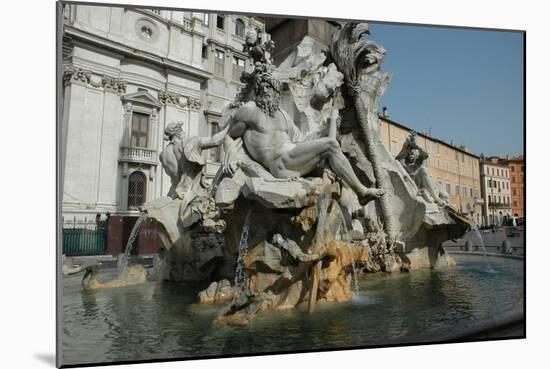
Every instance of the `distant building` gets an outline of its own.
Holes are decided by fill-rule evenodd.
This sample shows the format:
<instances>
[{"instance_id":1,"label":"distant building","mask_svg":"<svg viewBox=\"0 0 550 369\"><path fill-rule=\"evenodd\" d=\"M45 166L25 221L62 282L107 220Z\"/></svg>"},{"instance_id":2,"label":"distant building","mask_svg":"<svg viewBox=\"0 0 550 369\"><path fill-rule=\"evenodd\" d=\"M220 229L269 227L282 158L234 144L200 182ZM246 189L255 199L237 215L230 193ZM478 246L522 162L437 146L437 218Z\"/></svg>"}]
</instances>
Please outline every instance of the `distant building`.
<instances>
[{"instance_id":1,"label":"distant building","mask_svg":"<svg viewBox=\"0 0 550 369\"><path fill-rule=\"evenodd\" d=\"M508 158L507 160L510 171L510 179L512 194L512 212L514 216L521 217L525 217L524 205L525 201L525 162L523 156Z\"/></svg>"},{"instance_id":2,"label":"distant building","mask_svg":"<svg viewBox=\"0 0 550 369\"><path fill-rule=\"evenodd\" d=\"M130 7L65 4L63 10L63 25L62 54L63 74L61 160L63 175L62 211L65 219L92 220L100 213L135 218L140 205L166 194L170 186L170 180L160 166L159 155L164 146L163 132L169 122L182 121L187 135L209 136L217 132L217 125L223 107L233 100L242 84L239 80L241 72L252 68L242 48L247 27L263 30L263 22L253 17ZM222 155L219 150L209 152L207 173L214 174Z\"/></svg>"},{"instance_id":3,"label":"distant building","mask_svg":"<svg viewBox=\"0 0 550 369\"><path fill-rule=\"evenodd\" d=\"M457 147L438 139L422 133L417 133L417 143L428 152L429 156L426 165L432 180L438 183L449 195L449 202L463 214L469 216L474 223L480 225L482 224L482 214L483 200L481 195L479 165L480 159L477 155L471 153L464 147ZM384 144L390 153L395 157L401 149L405 140L409 135L411 128L390 120L388 112L386 108L380 116L381 130L381 136Z\"/></svg>"},{"instance_id":4,"label":"distant building","mask_svg":"<svg viewBox=\"0 0 550 369\"><path fill-rule=\"evenodd\" d=\"M502 164L507 165L509 169L509 177L511 189L512 215L518 217L524 217L524 205L525 195L524 191L525 189L524 185L525 173L525 164L523 156L515 156L517 157L496 158L492 158Z\"/></svg>"},{"instance_id":5,"label":"distant building","mask_svg":"<svg viewBox=\"0 0 550 369\"><path fill-rule=\"evenodd\" d=\"M510 181L510 169L506 161L498 157L491 157L487 158L483 158L480 162L482 192L484 200L483 219L483 225L502 225L506 220L512 216L512 189Z\"/></svg>"}]
</instances>

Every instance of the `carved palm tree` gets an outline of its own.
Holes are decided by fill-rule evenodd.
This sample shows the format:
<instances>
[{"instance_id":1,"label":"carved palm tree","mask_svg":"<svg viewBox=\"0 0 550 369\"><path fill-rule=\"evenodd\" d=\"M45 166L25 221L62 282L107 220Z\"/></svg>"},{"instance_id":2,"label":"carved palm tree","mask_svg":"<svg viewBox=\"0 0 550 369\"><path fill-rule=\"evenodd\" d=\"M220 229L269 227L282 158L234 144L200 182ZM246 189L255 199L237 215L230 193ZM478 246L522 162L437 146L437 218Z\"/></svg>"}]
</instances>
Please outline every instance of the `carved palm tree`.
<instances>
[{"instance_id":1,"label":"carved palm tree","mask_svg":"<svg viewBox=\"0 0 550 369\"><path fill-rule=\"evenodd\" d=\"M389 248L393 247L397 232L394 219L390 208L389 197L392 193L388 178L381 165L376 153L374 128L378 123L377 106L380 98L384 92L389 82L389 76L378 69L386 50L374 42L362 39L363 35L369 34L368 25L364 23L344 23L334 34L330 48L331 54L339 70L344 74L347 92L353 99L360 134L364 142L364 154L372 165L377 188L385 190L385 195L379 199Z\"/></svg>"}]
</instances>

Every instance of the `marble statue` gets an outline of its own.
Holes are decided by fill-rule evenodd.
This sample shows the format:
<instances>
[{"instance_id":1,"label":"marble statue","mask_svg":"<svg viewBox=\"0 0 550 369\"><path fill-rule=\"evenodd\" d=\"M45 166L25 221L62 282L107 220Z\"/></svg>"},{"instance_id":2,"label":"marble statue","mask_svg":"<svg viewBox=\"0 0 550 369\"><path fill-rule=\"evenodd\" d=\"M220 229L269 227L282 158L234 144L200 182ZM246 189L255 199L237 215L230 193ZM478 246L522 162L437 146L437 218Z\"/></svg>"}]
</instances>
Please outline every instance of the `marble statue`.
<instances>
[{"instance_id":1,"label":"marble statue","mask_svg":"<svg viewBox=\"0 0 550 369\"><path fill-rule=\"evenodd\" d=\"M176 199L181 199L182 203L180 209L180 219L182 220L184 227L191 225L196 221L202 206L197 206L192 210L192 205L202 198L207 197L207 187L204 182L203 169L206 163L206 161L203 155L203 150L219 146L222 143L223 139L229 128L222 129L219 133L211 137L186 137L182 128L182 122L174 122L167 125L164 132L165 136L164 138L168 143L164 150L160 154L160 161L165 171L171 179L171 186L167 196Z\"/></svg>"},{"instance_id":2,"label":"marble statue","mask_svg":"<svg viewBox=\"0 0 550 369\"><path fill-rule=\"evenodd\" d=\"M332 109L327 137L303 139L299 130L288 114L279 108L280 92L280 83L267 72L258 68L248 79L249 83L247 96L248 100L228 111L221 120L220 127L224 130L229 129L229 135L233 138L242 137L245 147L251 158L261 164L276 178L297 178L306 176L312 172L318 165L326 160L331 170L348 184L361 198L370 197L379 197L384 194L383 190L368 188L361 183L355 174L348 160L344 155L336 138L336 123L338 116L338 109Z\"/></svg>"},{"instance_id":3,"label":"marble statue","mask_svg":"<svg viewBox=\"0 0 550 369\"><path fill-rule=\"evenodd\" d=\"M428 152L418 145L416 139L416 133L412 131L405 141L401 150L396 157L395 160L399 161L403 167L414 181L420 192L427 201L434 202L440 206L443 206L447 204L448 194L442 191L437 184L431 179L425 166L425 162L429 156Z\"/></svg>"},{"instance_id":4,"label":"marble statue","mask_svg":"<svg viewBox=\"0 0 550 369\"><path fill-rule=\"evenodd\" d=\"M160 155L160 163L171 180L171 186L167 195L145 204L143 208L146 216L159 224L158 233L164 247L159 252L155 259L158 280L193 281L202 280L209 277L215 266L215 261L223 256L223 241L221 233L225 227L224 221L219 219L219 212L210 193L211 189L205 174L206 160L202 151L221 145L228 128L211 137L186 137L183 131L181 122L174 122L167 125L164 132L164 138L168 143Z\"/></svg>"},{"instance_id":5,"label":"marble statue","mask_svg":"<svg viewBox=\"0 0 550 369\"><path fill-rule=\"evenodd\" d=\"M345 301L352 297L352 281L358 272L396 272L422 268L450 267L454 263L441 246L444 240L461 237L470 221L446 204L447 196L429 178L423 162L427 155L417 144L413 133L396 159L382 143L377 103L389 84L390 76L380 69L386 50L366 37L370 34L366 23L341 23L335 31L329 50L321 50L312 39L304 39L277 68L270 57L275 45L257 30L248 30L243 48L249 55L252 67L240 76L244 85L233 102L224 109L219 125L222 130L212 137L185 137L181 123L170 123L165 130L166 146L159 159L172 184L168 195L143 205L146 215L157 222L159 234L164 246L156 259L159 279L208 282L208 288L198 295L202 303L229 302L217 319L229 324L248 325L258 312L270 309L288 309L307 301L310 314L319 301ZM203 151L221 144L225 147L221 165L211 183L205 180Z\"/></svg>"},{"instance_id":6,"label":"marble statue","mask_svg":"<svg viewBox=\"0 0 550 369\"><path fill-rule=\"evenodd\" d=\"M364 148L360 154L370 165L372 176L377 188L382 189L386 195L380 198L380 205L385 229L387 236L388 248L392 248L398 236L398 227L396 223L396 218L392 211L390 199L391 193L391 185L388 177L382 166L382 159L377 148L377 135L378 119L377 112L379 100L389 83L389 75L380 71L380 66L385 56L386 50L376 43L364 38L371 33L367 23L348 22L341 24L337 31L333 33L330 51L339 69L344 75L347 90L357 118L356 126Z\"/></svg>"}]
</instances>

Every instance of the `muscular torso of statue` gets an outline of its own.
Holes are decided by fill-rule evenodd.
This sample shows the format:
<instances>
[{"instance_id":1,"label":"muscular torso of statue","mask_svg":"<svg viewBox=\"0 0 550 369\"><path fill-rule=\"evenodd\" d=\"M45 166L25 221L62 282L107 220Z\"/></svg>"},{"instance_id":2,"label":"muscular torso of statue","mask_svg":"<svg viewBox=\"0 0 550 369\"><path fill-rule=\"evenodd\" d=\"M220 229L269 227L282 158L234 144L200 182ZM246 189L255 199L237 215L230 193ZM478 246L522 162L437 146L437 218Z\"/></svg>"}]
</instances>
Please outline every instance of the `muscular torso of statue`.
<instances>
[{"instance_id":1,"label":"muscular torso of statue","mask_svg":"<svg viewBox=\"0 0 550 369\"><path fill-rule=\"evenodd\" d=\"M289 125L282 113L276 110L274 117L267 116L253 103L248 103L244 109L241 109L242 117L239 113L239 118L245 118L238 124L234 125L230 131L230 135L234 137L242 135L245 146L254 159L259 162L267 168L284 153L290 151L296 146L291 139L291 132L289 132ZM241 123L247 124L244 133L240 131L242 128Z\"/></svg>"},{"instance_id":2,"label":"muscular torso of statue","mask_svg":"<svg viewBox=\"0 0 550 369\"><path fill-rule=\"evenodd\" d=\"M246 149L254 160L258 162L268 169L273 176L280 178L302 177L313 171L321 161L327 160L332 170L345 181L361 196L381 196L384 191L365 187L356 176L349 162L342 152L339 144L334 137L324 137L301 141L299 131L292 121L281 110L277 109L272 116L264 113L253 101L249 101L234 109L225 116L220 125L221 129L230 123L229 135L234 138L242 137Z\"/></svg>"}]
</instances>

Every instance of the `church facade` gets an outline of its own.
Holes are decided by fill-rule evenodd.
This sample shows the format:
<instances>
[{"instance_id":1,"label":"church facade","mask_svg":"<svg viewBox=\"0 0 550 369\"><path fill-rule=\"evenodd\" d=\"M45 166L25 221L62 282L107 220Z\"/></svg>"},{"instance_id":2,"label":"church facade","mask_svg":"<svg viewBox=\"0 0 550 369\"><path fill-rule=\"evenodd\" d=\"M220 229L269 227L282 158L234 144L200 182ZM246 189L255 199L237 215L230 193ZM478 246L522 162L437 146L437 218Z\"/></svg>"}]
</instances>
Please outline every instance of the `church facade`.
<instances>
[{"instance_id":1,"label":"church facade","mask_svg":"<svg viewBox=\"0 0 550 369\"><path fill-rule=\"evenodd\" d=\"M64 220L82 222L113 215L135 218L141 205L167 193L170 187L170 179L163 171L158 157L165 144L163 131L166 125L172 122L182 122L187 136L209 136L217 132L217 126L223 107L232 102L242 84L239 79L241 71L252 69L242 48L246 28L265 30L263 22L257 18L225 14L216 14L116 6L93 6L65 4L63 10L62 69L62 114L60 118L60 169L62 177L62 211ZM207 172L214 174L222 156L218 148L208 153Z\"/></svg>"}]
</instances>

